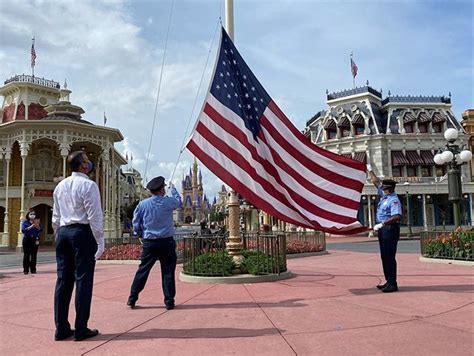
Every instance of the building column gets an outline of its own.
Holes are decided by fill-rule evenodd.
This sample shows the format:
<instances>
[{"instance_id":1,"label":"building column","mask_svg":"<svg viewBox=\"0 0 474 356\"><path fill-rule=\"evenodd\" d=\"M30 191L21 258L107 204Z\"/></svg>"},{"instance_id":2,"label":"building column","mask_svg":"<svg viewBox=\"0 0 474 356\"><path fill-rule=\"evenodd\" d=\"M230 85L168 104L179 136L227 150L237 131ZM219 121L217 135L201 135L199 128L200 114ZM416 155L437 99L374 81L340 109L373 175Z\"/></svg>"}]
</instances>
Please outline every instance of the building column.
<instances>
[{"instance_id":1,"label":"building column","mask_svg":"<svg viewBox=\"0 0 474 356\"><path fill-rule=\"evenodd\" d=\"M25 216L25 209L24 205L25 197L25 180L26 164L26 160L28 149L28 145L24 141L20 145L21 157L22 161L21 170L21 190L20 197L21 195L20 211L20 215L19 220L20 218L19 230L17 236L17 246L16 248L17 252L21 252L23 248L22 249L22 244L23 234L21 230L21 226Z\"/></svg>"},{"instance_id":2,"label":"building column","mask_svg":"<svg viewBox=\"0 0 474 356\"><path fill-rule=\"evenodd\" d=\"M424 231L428 231L427 219L426 202L426 195L424 194L422 194L423 213L423 223Z\"/></svg>"},{"instance_id":3,"label":"building column","mask_svg":"<svg viewBox=\"0 0 474 356\"><path fill-rule=\"evenodd\" d=\"M7 248L9 248L10 239L9 232L9 178L10 162L11 156L10 152L7 152L5 157L6 163L7 169L6 167L5 196L5 207L4 222L4 226L1 243L0 247Z\"/></svg>"},{"instance_id":4,"label":"building column","mask_svg":"<svg viewBox=\"0 0 474 356\"><path fill-rule=\"evenodd\" d=\"M471 225L474 226L474 200L474 193L470 193L472 194L469 194L470 205L471 209L470 213L471 221Z\"/></svg>"},{"instance_id":5,"label":"building column","mask_svg":"<svg viewBox=\"0 0 474 356\"><path fill-rule=\"evenodd\" d=\"M371 196L369 195L367 195L368 207L368 216L369 228L372 229L373 227L372 213L372 209L371 204L372 206L371 200ZM373 230L370 230L369 233L369 237L373 237Z\"/></svg>"},{"instance_id":6,"label":"building column","mask_svg":"<svg viewBox=\"0 0 474 356\"><path fill-rule=\"evenodd\" d=\"M110 236L110 227L109 222L110 216L109 197L109 193L110 189L109 184L110 179L109 178L109 168L110 164L109 160L106 160L105 173L105 181L104 179L105 187L105 202L104 207L105 209L104 214L105 212L104 223L104 234L105 238L109 238Z\"/></svg>"}]
</instances>

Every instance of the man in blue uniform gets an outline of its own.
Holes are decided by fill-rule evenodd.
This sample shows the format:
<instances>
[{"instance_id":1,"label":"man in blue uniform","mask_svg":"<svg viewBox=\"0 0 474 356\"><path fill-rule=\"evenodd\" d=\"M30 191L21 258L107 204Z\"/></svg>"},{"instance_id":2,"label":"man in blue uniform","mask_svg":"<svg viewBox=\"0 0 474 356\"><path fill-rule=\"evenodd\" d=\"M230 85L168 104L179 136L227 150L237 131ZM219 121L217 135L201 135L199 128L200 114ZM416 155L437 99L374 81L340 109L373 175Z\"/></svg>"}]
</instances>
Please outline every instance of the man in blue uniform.
<instances>
[{"instance_id":1,"label":"man in blue uniform","mask_svg":"<svg viewBox=\"0 0 474 356\"><path fill-rule=\"evenodd\" d=\"M130 294L127 303L132 309L135 307L139 294L144 288L151 269L158 258L161 266L162 285L165 306L167 310L174 309L175 303L175 271L177 258L176 251L176 243L174 239L175 230L173 220L173 210L177 208L181 207L181 198L174 186L170 187L172 197L165 196L165 179L161 176L153 178L147 185L147 189L152 193L152 197L146 199L140 202L135 209L132 223L134 236L143 238L143 249L141 257L141 261L132 284Z\"/></svg>"},{"instance_id":2,"label":"man in blue uniform","mask_svg":"<svg viewBox=\"0 0 474 356\"><path fill-rule=\"evenodd\" d=\"M395 257L400 234L400 222L402 215L401 203L395 191L396 182L390 179L380 180L374 173L371 166L367 164L367 169L372 182L378 190L378 193L381 197L377 209L376 216L377 224L372 228L378 233L378 237L384 274L387 283L376 286L383 292L388 293L398 291L397 278L396 279L397 269L397 265Z\"/></svg>"}]
</instances>

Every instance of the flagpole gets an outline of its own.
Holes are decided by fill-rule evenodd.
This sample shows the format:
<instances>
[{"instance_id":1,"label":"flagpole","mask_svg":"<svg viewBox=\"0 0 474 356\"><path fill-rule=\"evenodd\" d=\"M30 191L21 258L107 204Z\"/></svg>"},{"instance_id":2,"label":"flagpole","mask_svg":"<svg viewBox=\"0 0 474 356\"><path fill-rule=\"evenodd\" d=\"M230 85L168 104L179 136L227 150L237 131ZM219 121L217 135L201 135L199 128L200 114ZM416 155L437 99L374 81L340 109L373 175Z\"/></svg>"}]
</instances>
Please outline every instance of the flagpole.
<instances>
[{"instance_id":1,"label":"flagpole","mask_svg":"<svg viewBox=\"0 0 474 356\"><path fill-rule=\"evenodd\" d=\"M240 219L239 214L240 210L240 206L237 194L232 188L229 194L227 205L229 214L228 222L229 224L229 234L228 241L226 244L226 249L232 257L236 267L235 273L240 273L240 267L243 257L241 254L243 247L240 231ZM233 0L225 0L225 25L226 31L233 42L234 40L234 30L233 7Z\"/></svg>"},{"instance_id":2,"label":"flagpole","mask_svg":"<svg viewBox=\"0 0 474 356\"><path fill-rule=\"evenodd\" d=\"M30 54L31 58L31 63L32 73L33 78L34 76L34 66L35 64L33 58L33 54L35 41L35 37L33 35L32 42L32 49Z\"/></svg>"}]
</instances>

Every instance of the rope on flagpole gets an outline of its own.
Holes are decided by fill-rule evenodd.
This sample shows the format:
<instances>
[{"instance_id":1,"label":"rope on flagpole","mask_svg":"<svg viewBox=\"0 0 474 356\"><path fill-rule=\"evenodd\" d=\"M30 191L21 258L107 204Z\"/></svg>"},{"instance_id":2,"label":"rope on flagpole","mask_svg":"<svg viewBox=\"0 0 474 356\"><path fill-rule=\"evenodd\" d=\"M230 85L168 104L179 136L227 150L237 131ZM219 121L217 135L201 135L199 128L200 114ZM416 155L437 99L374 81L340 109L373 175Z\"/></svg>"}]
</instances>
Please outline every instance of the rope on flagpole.
<instances>
[{"instance_id":1,"label":"rope on flagpole","mask_svg":"<svg viewBox=\"0 0 474 356\"><path fill-rule=\"evenodd\" d=\"M156 99L154 113L153 117L153 121L146 158L144 174L144 182L146 182L147 176L148 165L149 161L151 148L153 137L156 121L158 105L160 96L164 65L166 56L170 29L174 3L174 0L171 0L171 4L165 41L164 49L161 66ZM141 189L139 200L143 199L142 198L142 191Z\"/></svg>"},{"instance_id":2,"label":"rope on flagpole","mask_svg":"<svg viewBox=\"0 0 474 356\"><path fill-rule=\"evenodd\" d=\"M197 101L203 80L208 64L211 52L214 45L215 39L219 28L219 24L223 25L222 24L222 20L220 16L219 18L209 47L208 53L204 67L202 72L200 81L197 90L190 114L186 128L181 146L181 148L176 161L172 174L168 182L172 182L175 173L180 159L185 149L185 143L187 138L190 125L191 121L193 117Z\"/></svg>"}]
</instances>

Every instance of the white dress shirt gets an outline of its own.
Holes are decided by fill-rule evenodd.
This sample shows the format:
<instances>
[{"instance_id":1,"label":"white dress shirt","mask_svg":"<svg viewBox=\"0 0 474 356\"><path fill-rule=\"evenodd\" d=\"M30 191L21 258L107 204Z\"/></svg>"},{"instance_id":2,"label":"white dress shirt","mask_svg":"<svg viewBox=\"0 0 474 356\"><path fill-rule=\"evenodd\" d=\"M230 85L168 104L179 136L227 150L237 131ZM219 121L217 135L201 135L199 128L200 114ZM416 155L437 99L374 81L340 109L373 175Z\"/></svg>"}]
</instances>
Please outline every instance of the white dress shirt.
<instances>
[{"instance_id":1,"label":"white dress shirt","mask_svg":"<svg viewBox=\"0 0 474 356\"><path fill-rule=\"evenodd\" d=\"M54 203L53 208L52 223L55 234L59 227L75 224L89 224L93 233L95 240L99 246L104 246L103 227L103 215L100 198L100 193L97 184L86 175L79 172L73 172L72 175L61 181L56 187L53 194Z\"/></svg>"}]
</instances>

